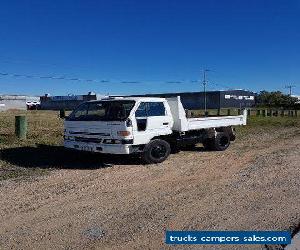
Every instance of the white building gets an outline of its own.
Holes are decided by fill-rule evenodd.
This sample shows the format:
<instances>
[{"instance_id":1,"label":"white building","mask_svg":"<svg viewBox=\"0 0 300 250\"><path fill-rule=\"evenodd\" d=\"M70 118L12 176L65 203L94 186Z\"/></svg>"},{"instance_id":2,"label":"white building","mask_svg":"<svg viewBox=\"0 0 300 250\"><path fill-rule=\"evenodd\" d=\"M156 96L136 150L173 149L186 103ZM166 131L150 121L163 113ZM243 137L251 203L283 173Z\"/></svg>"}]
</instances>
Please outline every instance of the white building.
<instances>
[{"instance_id":1,"label":"white building","mask_svg":"<svg viewBox=\"0 0 300 250\"><path fill-rule=\"evenodd\" d=\"M20 95L0 95L0 111L13 110L13 109L20 110L26 110L34 104L38 106L40 102L40 98L39 97Z\"/></svg>"}]
</instances>

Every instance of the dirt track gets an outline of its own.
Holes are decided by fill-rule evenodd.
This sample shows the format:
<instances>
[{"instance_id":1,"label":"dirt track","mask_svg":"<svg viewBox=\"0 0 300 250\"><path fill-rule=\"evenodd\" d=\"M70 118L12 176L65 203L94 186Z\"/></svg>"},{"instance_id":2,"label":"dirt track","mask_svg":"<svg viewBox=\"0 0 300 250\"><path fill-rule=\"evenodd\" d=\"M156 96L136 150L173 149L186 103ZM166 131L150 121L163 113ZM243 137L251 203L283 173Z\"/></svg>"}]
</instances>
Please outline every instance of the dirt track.
<instances>
[{"instance_id":1,"label":"dirt track","mask_svg":"<svg viewBox=\"0 0 300 250\"><path fill-rule=\"evenodd\" d=\"M247 136L246 141L237 141L226 152L202 152L200 147L197 151L184 151L172 156L164 163L150 166L136 165L115 165L111 167L92 169L75 169L55 170L49 175L34 180L18 181L8 180L0 183L0 249L29 249L170 249L177 248L164 245L164 233L165 229L176 230L284 230L296 227L300 220L300 174L299 170L300 154L300 132L293 129ZM198 249L211 249L211 246L197 246L189 248ZM260 249L261 245L250 248ZM229 249L227 245L224 249Z\"/></svg>"}]
</instances>

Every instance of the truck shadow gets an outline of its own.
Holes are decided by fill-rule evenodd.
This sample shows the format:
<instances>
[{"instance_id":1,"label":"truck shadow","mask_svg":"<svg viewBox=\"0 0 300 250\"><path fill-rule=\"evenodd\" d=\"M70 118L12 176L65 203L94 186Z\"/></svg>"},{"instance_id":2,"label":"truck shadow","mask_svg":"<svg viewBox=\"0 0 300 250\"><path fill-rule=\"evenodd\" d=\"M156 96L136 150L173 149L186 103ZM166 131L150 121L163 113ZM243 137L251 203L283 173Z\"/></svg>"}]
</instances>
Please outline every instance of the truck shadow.
<instances>
[{"instance_id":1,"label":"truck shadow","mask_svg":"<svg viewBox=\"0 0 300 250\"><path fill-rule=\"evenodd\" d=\"M198 152L203 152L208 150L205 150L203 146L198 146L198 145L196 146L189 146L183 147L179 150L183 151Z\"/></svg>"},{"instance_id":2,"label":"truck shadow","mask_svg":"<svg viewBox=\"0 0 300 250\"><path fill-rule=\"evenodd\" d=\"M93 169L109 167L113 165L137 165L142 164L139 158L135 157L119 155L113 155L95 154L87 152L76 151L68 150L61 146L38 145L35 147L21 147L2 149L0 151L0 159L14 165L25 168L39 168L46 169L44 168L65 169Z\"/></svg>"}]
</instances>

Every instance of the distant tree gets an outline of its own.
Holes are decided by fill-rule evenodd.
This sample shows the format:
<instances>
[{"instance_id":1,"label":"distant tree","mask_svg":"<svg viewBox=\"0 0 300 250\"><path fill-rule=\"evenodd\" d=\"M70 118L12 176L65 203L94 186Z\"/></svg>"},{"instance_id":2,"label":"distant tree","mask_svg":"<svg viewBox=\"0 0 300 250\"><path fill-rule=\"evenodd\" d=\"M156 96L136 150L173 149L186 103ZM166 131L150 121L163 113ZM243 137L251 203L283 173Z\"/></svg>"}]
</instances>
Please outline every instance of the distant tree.
<instances>
[{"instance_id":1,"label":"distant tree","mask_svg":"<svg viewBox=\"0 0 300 250\"><path fill-rule=\"evenodd\" d=\"M284 94L283 93L279 91L269 92L264 90L259 93L256 98L256 103L258 107L267 107L286 108L294 108L298 107L297 102L298 101L297 98Z\"/></svg>"}]
</instances>

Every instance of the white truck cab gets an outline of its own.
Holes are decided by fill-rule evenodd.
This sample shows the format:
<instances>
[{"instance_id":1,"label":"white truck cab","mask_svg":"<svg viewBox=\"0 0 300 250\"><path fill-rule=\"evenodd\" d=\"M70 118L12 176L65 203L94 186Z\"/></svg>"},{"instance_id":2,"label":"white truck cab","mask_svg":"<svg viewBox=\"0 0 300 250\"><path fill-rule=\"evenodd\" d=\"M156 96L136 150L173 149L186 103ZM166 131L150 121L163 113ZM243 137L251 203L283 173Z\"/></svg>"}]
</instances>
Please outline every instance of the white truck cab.
<instances>
[{"instance_id":1,"label":"white truck cab","mask_svg":"<svg viewBox=\"0 0 300 250\"><path fill-rule=\"evenodd\" d=\"M134 153L142 155L145 162L150 163L158 163L164 161L169 155L172 149L175 151L182 146L187 145L194 145L201 142L207 149L224 150L229 146L230 141L234 140L235 136L231 126L238 125L246 125L247 112L239 116L208 117L198 118L187 118L183 107L179 97L171 98L137 97L130 97L122 98L107 98L96 101L85 102L76 108L65 121L64 142L64 147L73 149L100 153L115 154L130 154Z\"/></svg>"}]
</instances>

